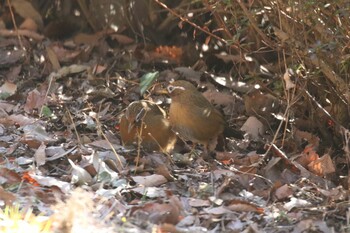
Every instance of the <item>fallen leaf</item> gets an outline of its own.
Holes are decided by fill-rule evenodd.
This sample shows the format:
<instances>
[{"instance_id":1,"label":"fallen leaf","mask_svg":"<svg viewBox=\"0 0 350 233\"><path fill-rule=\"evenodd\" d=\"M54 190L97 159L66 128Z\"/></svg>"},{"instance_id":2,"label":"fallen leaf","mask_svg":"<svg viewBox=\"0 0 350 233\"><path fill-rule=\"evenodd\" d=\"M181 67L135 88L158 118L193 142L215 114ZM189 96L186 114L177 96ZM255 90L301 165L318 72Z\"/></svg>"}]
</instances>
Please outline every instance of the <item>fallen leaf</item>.
<instances>
[{"instance_id":1,"label":"fallen leaf","mask_svg":"<svg viewBox=\"0 0 350 233\"><path fill-rule=\"evenodd\" d=\"M310 232L320 232L324 233L329 232L334 232L334 229L327 226L326 222L312 219L303 219L294 227L292 232L291 233Z\"/></svg>"},{"instance_id":2,"label":"fallen leaf","mask_svg":"<svg viewBox=\"0 0 350 233\"><path fill-rule=\"evenodd\" d=\"M42 186L48 186L46 187L57 186L63 193L68 194L70 193L72 187L70 183L58 180L57 178L51 177L47 177L39 175L33 174L29 174L31 178L32 178Z\"/></svg>"},{"instance_id":3,"label":"fallen leaf","mask_svg":"<svg viewBox=\"0 0 350 233\"><path fill-rule=\"evenodd\" d=\"M245 212L258 212L256 213L262 214L264 211L264 209L252 203L242 200L231 200L225 205L227 206L226 208L232 211Z\"/></svg>"},{"instance_id":4,"label":"fallen leaf","mask_svg":"<svg viewBox=\"0 0 350 233\"><path fill-rule=\"evenodd\" d=\"M143 95L148 88L152 85L156 78L157 79L159 76L159 72L157 71L155 72L148 73L144 74L141 78L140 89L140 95L143 96Z\"/></svg>"},{"instance_id":5,"label":"fallen leaf","mask_svg":"<svg viewBox=\"0 0 350 233\"><path fill-rule=\"evenodd\" d=\"M16 184L20 182L21 182L21 176L17 173L7 168L3 167L1 167L0 170L0 178L4 179L6 180L6 184L11 185Z\"/></svg>"},{"instance_id":6,"label":"fallen leaf","mask_svg":"<svg viewBox=\"0 0 350 233\"><path fill-rule=\"evenodd\" d=\"M5 81L3 85L0 88L0 97L5 96L7 97L12 95L16 93L17 89L17 85L7 81ZM0 99L4 99L5 98L0 98Z\"/></svg>"},{"instance_id":7,"label":"fallen leaf","mask_svg":"<svg viewBox=\"0 0 350 233\"><path fill-rule=\"evenodd\" d=\"M41 28L43 28L44 23L39 12L33 7L32 3L24 0L12 0L11 3L11 4L19 15L24 18L30 18L35 21L37 25Z\"/></svg>"},{"instance_id":8,"label":"fallen leaf","mask_svg":"<svg viewBox=\"0 0 350 233\"><path fill-rule=\"evenodd\" d=\"M110 38L115 40L119 43L123 45L127 45L133 43L134 41L135 40L127 36L120 34L112 34L108 36L110 37Z\"/></svg>"},{"instance_id":9,"label":"fallen leaf","mask_svg":"<svg viewBox=\"0 0 350 233\"><path fill-rule=\"evenodd\" d=\"M308 207L312 205L309 201L293 197L291 197L290 201L285 203L284 206L285 209L289 211L293 209L294 208L301 208Z\"/></svg>"},{"instance_id":10,"label":"fallen leaf","mask_svg":"<svg viewBox=\"0 0 350 233\"><path fill-rule=\"evenodd\" d=\"M47 101L46 94L44 93L39 92L37 89L35 89L29 92L27 97L25 107L24 105L24 110L28 113L29 113L35 109L41 109L42 106L47 103Z\"/></svg>"},{"instance_id":11,"label":"fallen leaf","mask_svg":"<svg viewBox=\"0 0 350 233\"><path fill-rule=\"evenodd\" d=\"M12 193L5 190L4 190L2 186L0 186L0 200L5 203L5 205L9 206L13 205L14 201L16 200L16 196Z\"/></svg>"},{"instance_id":12,"label":"fallen leaf","mask_svg":"<svg viewBox=\"0 0 350 233\"><path fill-rule=\"evenodd\" d=\"M22 50L14 50L12 51L0 50L0 67L9 67L14 64L15 64L21 60L24 59L26 52Z\"/></svg>"},{"instance_id":13,"label":"fallen leaf","mask_svg":"<svg viewBox=\"0 0 350 233\"><path fill-rule=\"evenodd\" d=\"M294 88L295 88L296 85L291 81L290 75L288 71L288 69L287 69L283 76L283 80L285 81L285 86L286 90L288 90Z\"/></svg>"},{"instance_id":14,"label":"fallen leaf","mask_svg":"<svg viewBox=\"0 0 350 233\"><path fill-rule=\"evenodd\" d=\"M32 148L38 148L42 143L46 143L53 142L56 140L51 137L50 137L43 126L39 124L30 124L32 125L27 125L23 127L23 133L24 131L23 137L21 140L21 142L25 143Z\"/></svg>"},{"instance_id":15,"label":"fallen leaf","mask_svg":"<svg viewBox=\"0 0 350 233\"><path fill-rule=\"evenodd\" d=\"M167 196L165 192L164 188L150 187L145 187L142 186L138 187L131 189L133 191L149 198L167 197L165 196Z\"/></svg>"},{"instance_id":16,"label":"fallen leaf","mask_svg":"<svg viewBox=\"0 0 350 233\"><path fill-rule=\"evenodd\" d=\"M241 130L245 132L249 135L254 139L259 139L265 132L265 128L263 124L255 117L254 116L250 116L246 121L241 128Z\"/></svg>"},{"instance_id":17,"label":"fallen leaf","mask_svg":"<svg viewBox=\"0 0 350 233\"><path fill-rule=\"evenodd\" d=\"M228 214L232 213L232 211L224 206L219 206L221 207L215 207L207 208L203 209L206 213L216 215L221 215Z\"/></svg>"},{"instance_id":18,"label":"fallen leaf","mask_svg":"<svg viewBox=\"0 0 350 233\"><path fill-rule=\"evenodd\" d=\"M313 147L306 147L302 153L295 161L297 162L304 167L307 168L307 167L310 163L319 159L319 155L317 153L314 149Z\"/></svg>"},{"instance_id":19,"label":"fallen leaf","mask_svg":"<svg viewBox=\"0 0 350 233\"><path fill-rule=\"evenodd\" d=\"M210 201L208 200L199 199L195 198L188 198L187 203L188 201L188 204L192 207L207 207L211 205Z\"/></svg>"},{"instance_id":20,"label":"fallen leaf","mask_svg":"<svg viewBox=\"0 0 350 233\"><path fill-rule=\"evenodd\" d=\"M145 176L135 176L131 178L138 184L142 185L146 187L154 187L159 186L167 182L167 180L164 176L156 174L151 174L153 175Z\"/></svg>"},{"instance_id":21,"label":"fallen leaf","mask_svg":"<svg viewBox=\"0 0 350 233\"><path fill-rule=\"evenodd\" d=\"M131 209L131 215L133 216L137 216L137 218L141 218L145 217L153 223L157 224L164 223L177 224L182 217L180 215L180 208L172 203L146 203L146 204L142 206L134 207ZM147 214L146 216L143 214Z\"/></svg>"},{"instance_id":22,"label":"fallen leaf","mask_svg":"<svg viewBox=\"0 0 350 233\"><path fill-rule=\"evenodd\" d=\"M324 176L328 174L336 172L335 171L335 167L331 158L329 154L325 154L325 155L318 159L314 161L313 161L307 166L309 170L319 176Z\"/></svg>"},{"instance_id":23,"label":"fallen leaf","mask_svg":"<svg viewBox=\"0 0 350 233\"><path fill-rule=\"evenodd\" d=\"M286 184L278 188L277 189L275 192L275 196L276 196L278 200L283 200L289 197L294 193L290 186Z\"/></svg>"},{"instance_id":24,"label":"fallen leaf","mask_svg":"<svg viewBox=\"0 0 350 233\"><path fill-rule=\"evenodd\" d=\"M46 161L46 152L45 154L46 145L42 142L38 149L36 151L34 155L36 163L38 167L44 165Z\"/></svg>"},{"instance_id":25,"label":"fallen leaf","mask_svg":"<svg viewBox=\"0 0 350 233\"><path fill-rule=\"evenodd\" d=\"M74 184L80 185L89 184L92 182L92 178L90 174L83 168L75 164L74 163L74 162L69 159L68 160L69 162L72 167L72 177L71 182Z\"/></svg>"}]
</instances>

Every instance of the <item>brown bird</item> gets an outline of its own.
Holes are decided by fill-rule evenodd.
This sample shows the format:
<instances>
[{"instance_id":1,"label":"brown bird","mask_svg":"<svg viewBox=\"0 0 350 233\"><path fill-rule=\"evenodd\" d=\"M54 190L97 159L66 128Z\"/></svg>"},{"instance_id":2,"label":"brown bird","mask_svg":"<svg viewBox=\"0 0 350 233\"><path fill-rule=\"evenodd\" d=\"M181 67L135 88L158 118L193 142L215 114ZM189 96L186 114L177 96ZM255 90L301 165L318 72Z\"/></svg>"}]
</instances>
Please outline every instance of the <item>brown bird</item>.
<instances>
[{"instance_id":1,"label":"brown bird","mask_svg":"<svg viewBox=\"0 0 350 233\"><path fill-rule=\"evenodd\" d=\"M189 140L195 143L199 143L204 145L206 151L209 152L214 150L216 146L218 137L225 131L226 123L223 116L190 82L180 80L174 82L167 87L167 91L172 100L169 112L169 119L172 126L173 130L179 134L179 136L186 140ZM232 137L243 138L243 136L241 132L231 130Z\"/></svg>"},{"instance_id":2,"label":"brown bird","mask_svg":"<svg viewBox=\"0 0 350 233\"><path fill-rule=\"evenodd\" d=\"M155 151L170 152L173 148L176 142L176 134L172 130L169 121L167 120L165 111L156 104L152 102L144 100L136 101L131 103L127 108L124 115L120 118L120 134L124 145L131 145L139 140L143 148L147 151Z\"/></svg>"}]
</instances>

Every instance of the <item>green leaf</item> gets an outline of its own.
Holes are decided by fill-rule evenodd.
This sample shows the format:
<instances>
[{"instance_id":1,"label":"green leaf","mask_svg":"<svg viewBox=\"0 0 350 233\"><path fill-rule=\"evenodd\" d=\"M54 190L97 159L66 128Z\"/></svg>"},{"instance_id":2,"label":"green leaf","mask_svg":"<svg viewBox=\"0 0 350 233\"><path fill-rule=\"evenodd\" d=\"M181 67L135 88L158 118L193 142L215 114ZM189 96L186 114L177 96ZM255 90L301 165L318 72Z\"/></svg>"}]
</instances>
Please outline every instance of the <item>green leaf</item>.
<instances>
[{"instance_id":1,"label":"green leaf","mask_svg":"<svg viewBox=\"0 0 350 233\"><path fill-rule=\"evenodd\" d=\"M153 83L156 78L158 78L159 74L159 73L157 70L156 72L150 73L148 73L142 76L141 79L140 87L140 91L141 97L145 92Z\"/></svg>"},{"instance_id":2,"label":"green leaf","mask_svg":"<svg viewBox=\"0 0 350 233\"><path fill-rule=\"evenodd\" d=\"M42 105L41 114L46 117L50 117L52 114L52 112L49 107L48 107L44 105L43 107Z\"/></svg>"},{"instance_id":3,"label":"green leaf","mask_svg":"<svg viewBox=\"0 0 350 233\"><path fill-rule=\"evenodd\" d=\"M11 94L6 92L2 92L1 94L0 92L0 100L4 100L11 96Z\"/></svg>"}]
</instances>

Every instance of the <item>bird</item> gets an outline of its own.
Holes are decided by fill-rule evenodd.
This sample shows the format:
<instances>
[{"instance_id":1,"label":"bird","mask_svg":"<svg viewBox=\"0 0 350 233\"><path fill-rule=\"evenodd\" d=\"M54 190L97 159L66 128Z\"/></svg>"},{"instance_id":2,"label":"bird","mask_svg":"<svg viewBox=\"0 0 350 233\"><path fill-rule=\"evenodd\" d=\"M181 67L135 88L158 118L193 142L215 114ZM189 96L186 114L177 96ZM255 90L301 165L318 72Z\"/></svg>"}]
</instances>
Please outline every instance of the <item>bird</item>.
<instances>
[{"instance_id":1,"label":"bird","mask_svg":"<svg viewBox=\"0 0 350 233\"><path fill-rule=\"evenodd\" d=\"M139 142L144 150L149 152L156 151L160 151L166 153L170 153L174 147L177 139L176 134L172 130L165 111L155 103L147 100L141 100L130 103L120 119L119 127L121 139L122 139L123 145L128 146Z\"/></svg>"},{"instance_id":2,"label":"bird","mask_svg":"<svg viewBox=\"0 0 350 233\"><path fill-rule=\"evenodd\" d=\"M243 140L243 134L239 131L234 131L227 129L228 127L223 115L196 89L196 87L189 82L184 80L177 80L167 86L166 90L170 97L171 101L169 112L169 120L172 127L173 131L177 132L180 138L204 145L205 152L208 153L214 150L217 144L218 137L219 137L225 132L231 132L232 136Z\"/></svg>"}]
</instances>

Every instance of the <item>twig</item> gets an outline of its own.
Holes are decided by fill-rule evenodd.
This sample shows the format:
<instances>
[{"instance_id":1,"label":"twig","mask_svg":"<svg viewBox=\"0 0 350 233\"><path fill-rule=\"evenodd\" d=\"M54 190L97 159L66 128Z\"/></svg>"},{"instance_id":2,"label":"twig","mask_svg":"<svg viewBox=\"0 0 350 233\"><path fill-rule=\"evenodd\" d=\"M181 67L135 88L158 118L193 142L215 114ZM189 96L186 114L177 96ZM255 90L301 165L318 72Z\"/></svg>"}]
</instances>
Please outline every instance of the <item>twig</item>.
<instances>
[{"instance_id":1,"label":"twig","mask_svg":"<svg viewBox=\"0 0 350 233\"><path fill-rule=\"evenodd\" d=\"M102 129L101 124L99 120L99 114L97 113L96 117L95 118L97 129L98 131L106 141L110 147L117 159L120 165L120 168L123 169L124 169L124 167L119 155L114 148L112 144L108 139L106 135L104 133ZM100 112L101 106L100 104L99 109L99 111L97 112ZM118 171L121 172L121 170Z\"/></svg>"},{"instance_id":2,"label":"twig","mask_svg":"<svg viewBox=\"0 0 350 233\"><path fill-rule=\"evenodd\" d=\"M19 41L20 47L21 45L22 50L26 50L25 49L22 42L20 35L19 35L17 26L16 22L12 9L11 1L9 0L7 0L7 3L9 7L10 12L13 25L14 25L15 31L17 35Z\"/></svg>"},{"instance_id":3,"label":"twig","mask_svg":"<svg viewBox=\"0 0 350 233\"><path fill-rule=\"evenodd\" d=\"M168 6L158 0L154 0L154 1L167 10L172 14L174 15L184 22L188 23L189 24L195 28L209 35L218 40L226 45L228 44L228 42L222 38L201 27L194 23L190 21L186 18L183 17L173 10L169 8L168 7Z\"/></svg>"},{"instance_id":4,"label":"twig","mask_svg":"<svg viewBox=\"0 0 350 233\"><path fill-rule=\"evenodd\" d=\"M66 107L65 106L66 111L68 114L71 121L72 126L73 124L74 131L76 135L78 142L81 146L81 143L82 145L80 137L76 128L76 126L71 114L68 108Z\"/></svg>"},{"instance_id":5,"label":"twig","mask_svg":"<svg viewBox=\"0 0 350 233\"><path fill-rule=\"evenodd\" d=\"M218 14L218 11L212 7L208 1L209 0L203 0L203 1L205 5L213 15L215 20L217 23L219 27L221 27L224 33L223 34L224 38L228 39L232 39L233 37L233 36L228 29L224 21L221 16L223 14ZM218 1L217 3L219 3Z\"/></svg>"},{"instance_id":6,"label":"twig","mask_svg":"<svg viewBox=\"0 0 350 233\"><path fill-rule=\"evenodd\" d=\"M272 41L261 31L252 15L251 14L242 2L242 0L236 0L247 17L252 26L255 30L262 38L265 43L272 48L278 47L273 45L276 44Z\"/></svg>"},{"instance_id":7,"label":"twig","mask_svg":"<svg viewBox=\"0 0 350 233\"><path fill-rule=\"evenodd\" d=\"M20 29L13 31L14 30L0 29L0 36L7 37L12 37L16 36L20 38L22 37L20 36L25 36L29 38L31 38L37 41L42 41L44 38L44 36L32 31L24 29ZM19 38L20 44L22 47L23 49L23 44L22 46L21 41Z\"/></svg>"},{"instance_id":8,"label":"twig","mask_svg":"<svg viewBox=\"0 0 350 233\"><path fill-rule=\"evenodd\" d=\"M44 98L45 102L46 104L47 102L48 94L49 94L53 80L55 77L54 75L50 75L49 78L49 85L48 85L46 93ZM42 115L44 105L43 105L40 110L39 116L41 117Z\"/></svg>"}]
</instances>

